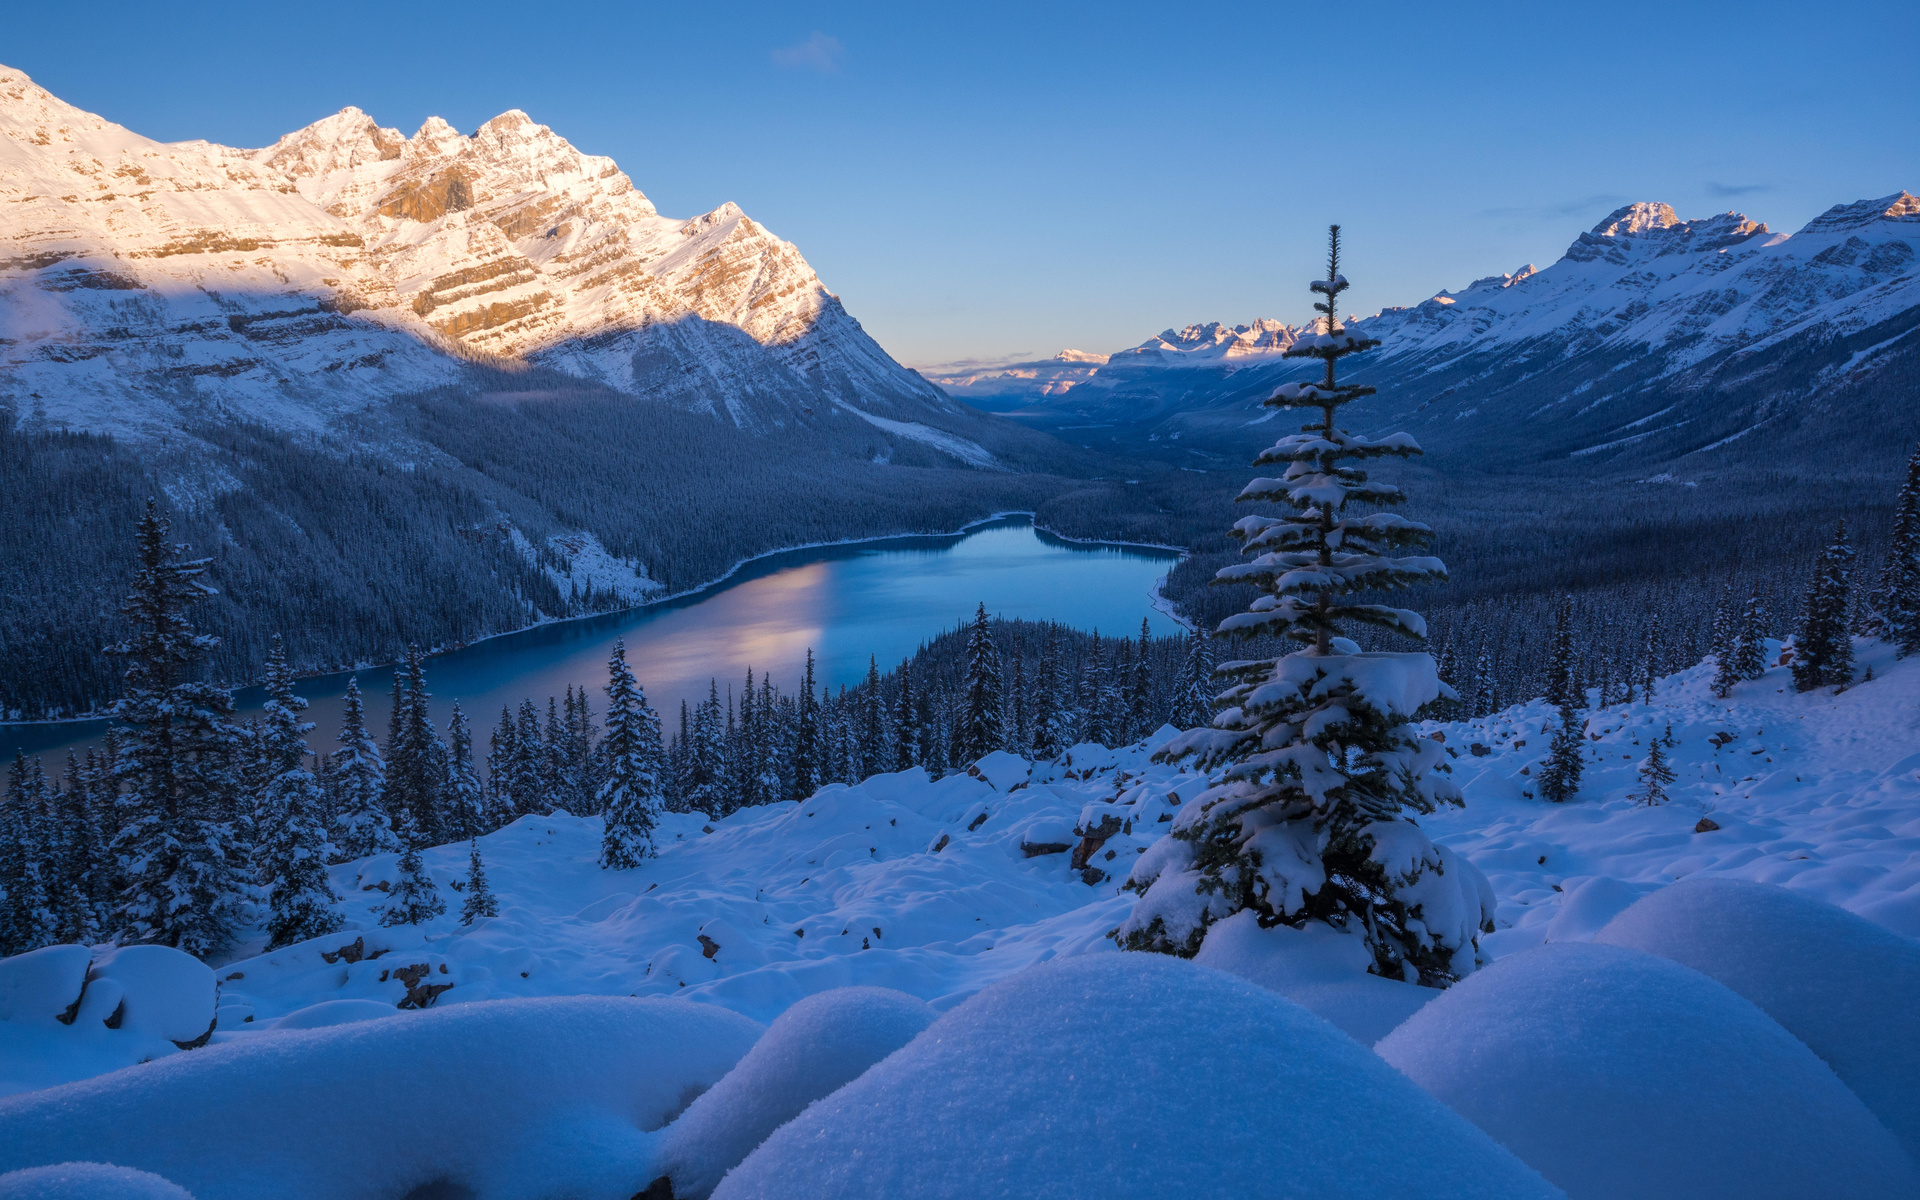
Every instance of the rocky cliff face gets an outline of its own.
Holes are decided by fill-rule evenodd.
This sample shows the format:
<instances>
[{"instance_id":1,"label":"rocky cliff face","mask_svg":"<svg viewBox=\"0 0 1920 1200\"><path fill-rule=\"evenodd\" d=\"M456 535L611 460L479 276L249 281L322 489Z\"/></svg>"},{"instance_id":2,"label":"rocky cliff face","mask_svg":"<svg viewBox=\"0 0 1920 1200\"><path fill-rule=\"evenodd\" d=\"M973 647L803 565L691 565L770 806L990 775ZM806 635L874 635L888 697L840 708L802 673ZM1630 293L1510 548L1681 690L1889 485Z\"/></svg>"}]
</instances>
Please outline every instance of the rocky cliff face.
<instances>
[{"instance_id":1,"label":"rocky cliff face","mask_svg":"<svg viewBox=\"0 0 1920 1200\"><path fill-rule=\"evenodd\" d=\"M254 151L201 143L159 144L58 100L15 70L0 68L0 402L78 427L156 434L201 415L232 414L280 427L315 427L380 397L452 380L466 361L542 364L762 430L801 420L917 419L952 411L950 401L875 345L795 249L729 203L692 221L663 217L610 159L585 154L519 110L500 115L466 136L434 117L409 138L351 107Z\"/></svg>"}]
</instances>

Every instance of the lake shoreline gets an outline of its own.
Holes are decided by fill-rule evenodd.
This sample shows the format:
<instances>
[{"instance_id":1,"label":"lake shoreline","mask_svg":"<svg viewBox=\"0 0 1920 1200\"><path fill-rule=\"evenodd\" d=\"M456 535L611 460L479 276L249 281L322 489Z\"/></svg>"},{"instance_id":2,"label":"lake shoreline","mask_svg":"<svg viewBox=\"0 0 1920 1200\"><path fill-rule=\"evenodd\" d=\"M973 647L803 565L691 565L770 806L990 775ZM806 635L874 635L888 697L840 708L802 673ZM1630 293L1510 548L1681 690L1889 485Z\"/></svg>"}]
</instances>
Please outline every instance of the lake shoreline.
<instances>
[{"instance_id":1,"label":"lake shoreline","mask_svg":"<svg viewBox=\"0 0 1920 1200\"><path fill-rule=\"evenodd\" d=\"M1184 560L1190 551L1183 547L1154 543L1071 537L1038 522L1034 510L1004 510L973 520L952 531L904 532L799 544L771 549L737 560L721 575L680 591L655 597L628 607L562 617L550 617L462 642L440 645L424 650L424 658L431 659L536 630L596 619L610 618L697 598L725 587L743 571L777 556L920 539L961 539L985 527L1023 517L1030 528L1060 542L1075 546L1154 550L1175 554ZM7 730L44 730L62 726L103 725L114 720L110 710L64 717L0 723L0 746ZM296 682L324 679L398 666L400 659L335 667L295 676ZM1164 574L1148 592L1150 607L1189 630L1192 625L1172 608L1161 591ZM258 685L253 683L225 684L233 692Z\"/></svg>"}]
</instances>

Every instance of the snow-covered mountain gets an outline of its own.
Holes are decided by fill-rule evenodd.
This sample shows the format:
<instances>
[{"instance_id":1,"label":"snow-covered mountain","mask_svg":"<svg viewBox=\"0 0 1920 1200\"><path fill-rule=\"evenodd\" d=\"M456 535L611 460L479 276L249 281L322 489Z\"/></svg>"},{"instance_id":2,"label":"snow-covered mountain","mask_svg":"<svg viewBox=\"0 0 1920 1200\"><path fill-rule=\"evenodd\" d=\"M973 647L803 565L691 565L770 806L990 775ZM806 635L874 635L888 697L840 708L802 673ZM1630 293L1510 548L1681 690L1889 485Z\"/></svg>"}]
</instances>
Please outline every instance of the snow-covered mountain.
<instances>
[{"instance_id":1,"label":"snow-covered mountain","mask_svg":"<svg viewBox=\"0 0 1920 1200\"><path fill-rule=\"evenodd\" d=\"M1385 421L1410 422L1444 444L1453 438L1553 457L1608 458L1625 451L1667 457L1718 450L1763 429L1790 430L1844 389L1862 393L1852 407L1905 415L1884 389L1911 368L1920 309L1920 200L1906 192L1834 206L1794 234L1777 233L1737 212L1684 221L1666 204L1628 204L1576 239L1560 260L1542 270L1529 266L1356 321L1383 343L1358 375L1382 390L1368 408ZM1194 325L1116 354L1067 391L1020 395L1039 419L1142 425L1158 432L1209 432L1225 438L1268 415L1256 407L1276 383L1309 369L1277 358L1298 331L1273 321L1246 326Z\"/></svg>"},{"instance_id":2,"label":"snow-covered mountain","mask_svg":"<svg viewBox=\"0 0 1920 1200\"><path fill-rule=\"evenodd\" d=\"M954 410L949 400L874 344L798 252L730 203L690 220L663 217L610 158L588 155L515 109L464 135L433 117L409 138L350 107L257 150L154 141L58 100L18 71L0 66L0 337L0 403L78 428L156 433L203 414L230 413L280 428L316 428L379 397L449 382L470 362L547 367L759 429L808 417L905 421Z\"/></svg>"}]
</instances>

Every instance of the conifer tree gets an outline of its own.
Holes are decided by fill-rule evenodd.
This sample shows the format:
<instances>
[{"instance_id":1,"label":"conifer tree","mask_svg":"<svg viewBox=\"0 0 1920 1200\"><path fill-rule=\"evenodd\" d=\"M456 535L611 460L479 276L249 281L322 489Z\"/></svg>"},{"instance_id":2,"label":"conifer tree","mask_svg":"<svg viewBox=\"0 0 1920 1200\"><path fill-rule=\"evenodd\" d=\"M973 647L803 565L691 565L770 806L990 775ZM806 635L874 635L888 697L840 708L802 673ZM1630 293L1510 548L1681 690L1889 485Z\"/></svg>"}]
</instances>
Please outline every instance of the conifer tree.
<instances>
[{"instance_id":1,"label":"conifer tree","mask_svg":"<svg viewBox=\"0 0 1920 1200\"><path fill-rule=\"evenodd\" d=\"M394 851L400 849L384 797L385 765L375 740L366 726L363 699L355 677L348 676L341 727L328 779L333 791L331 806L334 812L333 839L340 862Z\"/></svg>"},{"instance_id":2,"label":"conifer tree","mask_svg":"<svg viewBox=\"0 0 1920 1200\"><path fill-rule=\"evenodd\" d=\"M1151 635L1149 620L1143 617L1136 653L1133 660L1129 686L1128 741L1134 741L1145 737L1153 732L1156 726L1152 711L1152 683L1150 663Z\"/></svg>"},{"instance_id":3,"label":"conifer tree","mask_svg":"<svg viewBox=\"0 0 1920 1200\"><path fill-rule=\"evenodd\" d=\"M892 770L896 772L910 770L921 762L921 729L918 706L912 683L910 664L904 660L898 672L899 686L895 704L894 728L895 738Z\"/></svg>"},{"instance_id":4,"label":"conifer tree","mask_svg":"<svg viewBox=\"0 0 1920 1200\"><path fill-rule=\"evenodd\" d=\"M114 920L122 943L160 943L202 956L230 944L240 918L246 848L237 842L233 819L239 803L232 765L236 739L228 690L194 679L219 639L194 631L188 609L214 591L201 578L210 559L185 560L185 546L168 543L169 525L150 499L138 528L138 563L130 595L121 608L132 626L130 637L105 651L127 662L124 693L113 712L123 728L114 773L120 787L120 827L111 848L125 882Z\"/></svg>"},{"instance_id":5,"label":"conifer tree","mask_svg":"<svg viewBox=\"0 0 1920 1200\"><path fill-rule=\"evenodd\" d=\"M1007 690L1004 726L1007 732L1006 749L1023 756L1029 755L1032 741L1029 710L1030 690L1021 643L1016 639L1013 644L1012 670Z\"/></svg>"},{"instance_id":6,"label":"conifer tree","mask_svg":"<svg viewBox=\"0 0 1920 1200\"><path fill-rule=\"evenodd\" d=\"M1666 738L1658 737L1651 738L1649 751L1638 772L1640 786L1632 796L1639 803L1650 806L1660 805L1667 802L1666 787L1674 782L1676 775L1667 761L1666 748L1670 745L1671 729L1669 725Z\"/></svg>"},{"instance_id":7,"label":"conifer tree","mask_svg":"<svg viewBox=\"0 0 1920 1200\"><path fill-rule=\"evenodd\" d=\"M404 848L398 863L400 874L399 884L390 891L388 900L381 912L380 923L383 927L420 924L446 913L445 901L424 865L421 852L423 837L411 824L403 820L401 832Z\"/></svg>"},{"instance_id":8,"label":"conifer tree","mask_svg":"<svg viewBox=\"0 0 1920 1200\"><path fill-rule=\"evenodd\" d=\"M1558 723L1550 741L1548 757L1542 767L1537 786L1543 798L1554 803L1562 803L1574 797L1579 791L1584 768L1585 724L1573 699L1569 697L1558 709Z\"/></svg>"},{"instance_id":9,"label":"conifer tree","mask_svg":"<svg viewBox=\"0 0 1920 1200\"><path fill-rule=\"evenodd\" d=\"M1920 447L1916 449L1908 461L1906 476L1895 502L1894 523L1886 558L1875 595L1882 635L1896 646L1901 658L1920 650Z\"/></svg>"},{"instance_id":10,"label":"conifer tree","mask_svg":"<svg viewBox=\"0 0 1920 1200\"><path fill-rule=\"evenodd\" d=\"M518 756L517 729L510 707L503 705L499 722L490 737L487 759L487 825L489 829L497 829L511 822L518 814L512 793L513 775Z\"/></svg>"},{"instance_id":11,"label":"conifer tree","mask_svg":"<svg viewBox=\"0 0 1920 1200\"><path fill-rule=\"evenodd\" d=\"M103 848L85 773L74 750L69 748L66 787L55 796L54 842L57 848L55 867L57 883L48 889L48 905L52 913L54 941L67 944L91 944L99 940L102 913L100 908L108 893Z\"/></svg>"},{"instance_id":12,"label":"conifer tree","mask_svg":"<svg viewBox=\"0 0 1920 1200\"><path fill-rule=\"evenodd\" d=\"M484 832L491 832L489 807L474 767L471 729L459 703L455 699L450 716L447 766L448 772L443 788L446 822L450 834L457 837L463 834L470 839Z\"/></svg>"},{"instance_id":13,"label":"conifer tree","mask_svg":"<svg viewBox=\"0 0 1920 1200\"><path fill-rule=\"evenodd\" d=\"M1005 739L1002 721L1002 682L998 654L993 643L983 601L978 607L970 631L967 652L967 672L964 723L959 732L959 760L970 763L1002 747Z\"/></svg>"},{"instance_id":14,"label":"conifer tree","mask_svg":"<svg viewBox=\"0 0 1920 1200\"><path fill-rule=\"evenodd\" d=\"M1183 729L1201 728L1211 725L1214 709L1212 647L1203 627L1196 625L1188 637L1172 722L1177 727Z\"/></svg>"},{"instance_id":15,"label":"conifer tree","mask_svg":"<svg viewBox=\"0 0 1920 1200\"><path fill-rule=\"evenodd\" d=\"M1058 627L1050 624L1045 633L1033 690L1030 743L1031 752L1035 761L1050 761L1058 758L1072 743L1070 723L1064 703L1065 682L1060 661Z\"/></svg>"},{"instance_id":16,"label":"conifer tree","mask_svg":"<svg viewBox=\"0 0 1920 1200\"><path fill-rule=\"evenodd\" d=\"M329 884L325 868L332 854L325 823L326 799L315 776L306 768L307 736L314 726L298 717L309 704L294 693L294 680L280 636L272 637L264 675L267 695L259 745L267 778L258 807L263 838L262 852L258 855L259 881L267 892L270 909L267 925L270 950L336 931L341 927L340 899Z\"/></svg>"},{"instance_id":17,"label":"conifer tree","mask_svg":"<svg viewBox=\"0 0 1920 1200\"><path fill-rule=\"evenodd\" d=\"M498 917L498 901L491 891L476 839L470 839L470 860L460 921L463 926L471 925L476 919Z\"/></svg>"},{"instance_id":18,"label":"conifer tree","mask_svg":"<svg viewBox=\"0 0 1920 1200\"><path fill-rule=\"evenodd\" d=\"M1570 597L1563 600L1556 613L1555 635L1549 660L1546 699L1549 704L1557 708L1564 708L1576 704L1575 670L1572 634L1572 603Z\"/></svg>"},{"instance_id":19,"label":"conifer tree","mask_svg":"<svg viewBox=\"0 0 1920 1200\"><path fill-rule=\"evenodd\" d=\"M1714 606L1709 629L1709 652L1715 659L1717 664L1725 661L1731 654L1736 617L1734 612L1733 589L1730 583L1724 586L1721 596Z\"/></svg>"},{"instance_id":20,"label":"conifer tree","mask_svg":"<svg viewBox=\"0 0 1920 1200\"><path fill-rule=\"evenodd\" d=\"M441 810L443 783L446 777L444 747L440 745L429 712L422 653L417 644L409 644L401 671L396 674L396 739L387 749L386 800L396 825L408 824L430 845L442 840L445 824Z\"/></svg>"},{"instance_id":21,"label":"conifer tree","mask_svg":"<svg viewBox=\"0 0 1920 1200\"><path fill-rule=\"evenodd\" d=\"M605 869L630 869L654 854L653 833L663 803L662 770L664 753L658 719L627 664L623 641L617 640L609 661L608 703L604 738L607 772L596 799L606 822L599 863Z\"/></svg>"},{"instance_id":22,"label":"conifer tree","mask_svg":"<svg viewBox=\"0 0 1920 1200\"><path fill-rule=\"evenodd\" d=\"M1852 682L1852 651L1848 618L1850 578L1854 554L1843 520L1837 527L1833 542L1823 551L1808 590L1802 622L1796 634L1792 670L1797 691L1805 692L1826 685L1843 685Z\"/></svg>"},{"instance_id":23,"label":"conifer tree","mask_svg":"<svg viewBox=\"0 0 1920 1200\"><path fill-rule=\"evenodd\" d=\"M687 803L692 810L703 812L713 818L724 817L730 810L724 799L727 784L725 750L721 735L723 715L716 683L710 681L710 695L696 710L691 751L688 756Z\"/></svg>"},{"instance_id":24,"label":"conifer tree","mask_svg":"<svg viewBox=\"0 0 1920 1200\"><path fill-rule=\"evenodd\" d=\"M1428 653L1363 652L1341 632L1345 622L1374 625L1419 642L1427 632L1420 614L1359 599L1363 595L1447 578L1439 559L1393 553L1431 541L1428 527L1387 512L1356 514L1358 505L1384 507L1404 499L1398 487L1369 480L1352 462L1420 452L1411 436L1363 437L1338 427L1337 410L1374 389L1336 382L1335 362L1379 343L1336 317L1336 299L1348 282L1338 274L1338 226L1331 237L1327 279L1311 284L1324 318L1285 353L1323 360L1323 381L1282 384L1266 402L1270 407L1318 409L1321 416L1261 454L1255 464L1284 465L1283 477L1255 479L1238 498L1286 504L1289 516L1245 516L1232 529L1251 561L1222 568L1216 579L1252 585L1262 593L1247 612L1221 622L1221 635L1284 635L1302 648L1274 660L1229 663L1219 671L1230 683L1213 727L1187 731L1155 757L1164 762L1192 756L1219 780L1183 807L1161 849L1142 856L1127 885L1144 893L1117 934L1124 946L1193 956L1214 921L1251 909L1261 925L1324 923L1363 939L1376 974L1440 985L1471 969L1484 914L1470 868L1432 843L1407 814L1461 802L1457 788L1434 773L1444 751L1408 725L1415 712L1442 693L1435 665Z\"/></svg>"},{"instance_id":25,"label":"conifer tree","mask_svg":"<svg viewBox=\"0 0 1920 1200\"><path fill-rule=\"evenodd\" d=\"M870 656L869 670L859 700L860 709L857 739L857 764L854 771L858 781L890 769L905 769L886 765L888 759L885 726L886 712L876 657Z\"/></svg>"},{"instance_id":26,"label":"conifer tree","mask_svg":"<svg viewBox=\"0 0 1920 1200\"><path fill-rule=\"evenodd\" d=\"M0 907L0 957L16 955L50 944L52 924L41 867L43 859L41 805L38 763L17 750L8 772L4 806L0 808Z\"/></svg>"},{"instance_id":27,"label":"conifer tree","mask_svg":"<svg viewBox=\"0 0 1920 1200\"><path fill-rule=\"evenodd\" d=\"M787 767L787 800L802 801L813 795L820 785L819 709L816 699L815 664L811 647L806 652L803 680L794 715L792 750Z\"/></svg>"},{"instance_id":28,"label":"conifer tree","mask_svg":"<svg viewBox=\"0 0 1920 1200\"><path fill-rule=\"evenodd\" d=\"M1757 591L1746 603L1735 636L1733 655L1736 669L1741 680L1759 679L1766 672L1765 611Z\"/></svg>"},{"instance_id":29,"label":"conifer tree","mask_svg":"<svg viewBox=\"0 0 1920 1200\"><path fill-rule=\"evenodd\" d=\"M1650 704L1654 703L1660 661L1664 651L1660 614L1656 611L1651 615L1640 666L1640 681L1643 703Z\"/></svg>"}]
</instances>

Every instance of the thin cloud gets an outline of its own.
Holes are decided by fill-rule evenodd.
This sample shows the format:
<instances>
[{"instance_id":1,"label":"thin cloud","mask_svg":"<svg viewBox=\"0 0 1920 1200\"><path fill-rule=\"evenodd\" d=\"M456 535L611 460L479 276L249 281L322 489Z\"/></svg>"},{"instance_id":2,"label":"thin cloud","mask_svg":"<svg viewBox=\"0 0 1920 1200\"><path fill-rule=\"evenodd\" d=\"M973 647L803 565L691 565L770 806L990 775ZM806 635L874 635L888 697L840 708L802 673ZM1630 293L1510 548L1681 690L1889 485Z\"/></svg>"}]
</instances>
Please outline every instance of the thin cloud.
<instances>
[{"instance_id":1,"label":"thin cloud","mask_svg":"<svg viewBox=\"0 0 1920 1200\"><path fill-rule=\"evenodd\" d=\"M1710 181L1705 185L1708 194L1717 197L1728 198L1769 191L1773 190L1773 185L1763 183L1743 184L1726 184Z\"/></svg>"},{"instance_id":2,"label":"thin cloud","mask_svg":"<svg viewBox=\"0 0 1920 1200\"><path fill-rule=\"evenodd\" d=\"M777 65L816 71L824 74L837 72L846 51L838 39L816 30L805 39L791 46L777 48L771 51L771 58Z\"/></svg>"},{"instance_id":3,"label":"thin cloud","mask_svg":"<svg viewBox=\"0 0 1920 1200\"><path fill-rule=\"evenodd\" d=\"M1626 196L1610 194L1596 194L1581 198L1543 205L1487 208L1482 210L1482 216L1501 218L1523 217L1550 218L1566 217L1603 208L1610 211L1630 202Z\"/></svg>"}]
</instances>

